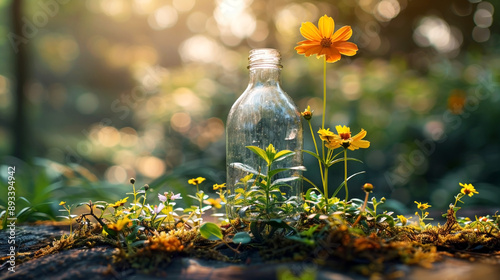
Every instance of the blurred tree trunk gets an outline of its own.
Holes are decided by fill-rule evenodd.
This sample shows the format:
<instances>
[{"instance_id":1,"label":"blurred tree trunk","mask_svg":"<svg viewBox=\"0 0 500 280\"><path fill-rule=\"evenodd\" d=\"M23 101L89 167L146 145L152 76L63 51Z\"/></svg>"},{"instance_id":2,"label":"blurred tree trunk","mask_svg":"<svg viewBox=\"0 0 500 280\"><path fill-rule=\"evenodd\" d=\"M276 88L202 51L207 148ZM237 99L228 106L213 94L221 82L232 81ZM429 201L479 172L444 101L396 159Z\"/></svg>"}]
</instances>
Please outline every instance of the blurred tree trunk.
<instances>
[{"instance_id":1,"label":"blurred tree trunk","mask_svg":"<svg viewBox=\"0 0 500 280\"><path fill-rule=\"evenodd\" d=\"M18 49L13 59L13 71L15 78L14 92L15 98L15 107L14 120L12 121L13 141L13 156L14 156L22 160L27 160L29 155L27 123L26 108L26 93L25 91L27 79L27 55L26 44L23 43L18 45ZM22 36L22 9L24 0L16 0L12 2L12 24L14 33L19 36Z\"/></svg>"}]
</instances>

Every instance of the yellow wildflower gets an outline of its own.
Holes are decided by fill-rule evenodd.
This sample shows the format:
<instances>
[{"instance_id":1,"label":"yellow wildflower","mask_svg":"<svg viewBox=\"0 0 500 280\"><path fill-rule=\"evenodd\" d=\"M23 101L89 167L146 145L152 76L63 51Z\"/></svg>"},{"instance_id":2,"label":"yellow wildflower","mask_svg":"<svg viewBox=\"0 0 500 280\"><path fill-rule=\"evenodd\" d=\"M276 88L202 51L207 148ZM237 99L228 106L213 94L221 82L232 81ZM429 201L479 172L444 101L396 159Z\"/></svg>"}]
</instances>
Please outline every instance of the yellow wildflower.
<instances>
[{"instance_id":1,"label":"yellow wildflower","mask_svg":"<svg viewBox=\"0 0 500 280\"><path fill-rule=\"evenodd\" d=\"M307 57L314 54L319 58L324 55L327 62L332 63L341 59L341 54L344 55L351 56L355 55L358 49L357 45L351 42L346 42L352 35L352 30L350 26L345 26L341 28L334 33L335 26L334 21L331 17L326 16L320 17L317 28L312 22L306 22L301 24L300 32L307 40L298 42L298 44L295 48L298 54L303 54Z\"/></svg>"},{"instance_id":2,"label":"yellow wildflower","mask_svg":"<svg viewBox=\"0 0 500 280\"><path fill-rule=\"evenodd\" d=\"M224 184L214 184L213 186L213 190L216 190L226 188L226 183L222 183Z\"/></svg>"},{"instance_id":3,"label":"yellow wildflower","mask_svg":"<svg viewBox=\"0 0 500 280\"><path fill-rule=\"evenodd\" d=\"M216 199L210 198L209 199L202 201L206 204L216 208L219 209L222 207L221 203L221 199L219 198Z\"/></svg>"},{"instance_id":4,"label":"yellow wildflower","mask_svg":"<svg viewBox=\"0 0 500 280\"><path fill-rule=\"evenodd\" d=\"M472 184L464 184L460 183L458 184L462 187L461 192L461 193L465 195L469 195L469 197L472 197L474 193L475 194L479 194L478 193Z\"/></svg>"},{"instance_id":5,"label":"yellow wildflower","mask_svg":"<svg viewBox=\"0 0 500 280\"><path fill-rule=\"evenodd\" d=\"M198 177L196 178L195 178L188 180L188 183L194 185L198 185L202 183L202 182L206 180L206 179L202 177Z\"/></svg>"},{"instance_id":6,"label":"yellow wildflower","mask_svg":"<svg viewBox=\"0 0 500 280\"><path fill-rule=\"evenodd\" d=\"M61 206L65 205L67 203L64 201L62 201L58 204Z\"/></svg>"},{"instance_id":7,"label":"yellow wildflower","mask_svg":"<svg viewBox=\"0 0 500 280\"><path fill-rule=\"evenodd\" d=\"M421 210L424 210L431 207L432 206L427 203L422 203L415 201L413 202L417 204L417 208Z\"/></svg>"},{"instance_id":8,"label":"yellow wildflower","mask_svg":"<svg viewBox=\"0 0 500 280\"><path fill-rule=\"evenodd\" d=\"M336 128L338 134L339 140L339 145L342 146L347 149L354 150L361 148L367 148L370 146L370 142L366 140L361 140L366 136L367 132L363 129L356 135L352 137L351 136L350 128L349 127L337 125ZM328 148L333 149L334 149L340 146L337 146L331 147L331 148L327 146Z\"/></svg>"},{"instance_id":9,"label":"yellow wildflower","mask_svg":"<svg viewBox=\"0 0 500 280\"><path fill-rule=\"evenodd\" d=\"M319 135L321 140L327 142L326 146L327 145L336 145L337 142L338 144L338 140L339 140L337 135L329 130L329 128L325 129L320 129L318 132Z\"/></svg>"},{"instance_id":10,"label":"yellow wildflower","mask_svg":"<svg viewBox=\"0 0 500 280\"><path fill-rule=\"evenodd\" d=\"M129 197L126 197L120 200L115 202L116 203L110 204L109 205L109 206L115 208L115 209L119 207L124 205L127 202L128 198Z\"/></svg>"},{"instance_id":11,"label":"yellow wildflower","mask_svg":"<svg viewBox=\"0 0 500 280\"><path fill-rule=\"evenodd\" d=\"M404 227L407 223L409 218L410 219L413 217L406 218L405 216L401 215L397 215L397 217L401 222Z\"/></svg>"},{"instance_id":12,"label":"yellow wildflower","mask_svg":"<svg viewBox=\"0 0 500 280\"><path fill-rule=\"evenodd\" d=\"M108 228L117 232L121 231L124 227L130 223L131 221L128 217L128 216L123 217L125 218L120 219L115 223L108 225Z\"/></svg>"}]
</instances>

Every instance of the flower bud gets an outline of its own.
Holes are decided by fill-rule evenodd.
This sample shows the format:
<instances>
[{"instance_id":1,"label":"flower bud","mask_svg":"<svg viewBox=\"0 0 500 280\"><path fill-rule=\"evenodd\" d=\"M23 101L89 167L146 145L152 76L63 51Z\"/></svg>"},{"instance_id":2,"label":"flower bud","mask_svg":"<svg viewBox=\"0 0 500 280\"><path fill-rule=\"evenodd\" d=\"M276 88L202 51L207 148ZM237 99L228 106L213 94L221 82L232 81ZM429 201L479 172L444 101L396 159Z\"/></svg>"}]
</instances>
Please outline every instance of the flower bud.
<instances>
[{"instance_id":1,"label":"flower bud","mask_svg":"<svg viewBox=\"0 0 500 280\"><path fill-rule=\"evenodd\" d=\"M303 119L309 120L311 119L313 115L313 111L310 110L310 106L309 106L303 111L305 112L301 112L301 115L305 118Z\"/></svg>"},{"instance_id":2,"label":"flower bud","mask_svg":"<svg viewBox=\"0 0 500 280\"><path fill-rule=\"evenodd\" d=\"M135 178L130 178L130 182L131 184L135 184Z\"/></svg>"},{"instance_id":3,"label":"flower bud","mask_svg":"<svg viewBox=\"0 0 500 280\"><path fill-rule=\"evenodd\" d=\"M374 188L374 186L370 183L366 183L364 184L362 189L366 192L372 192Z\"/></svg>"},{"instance_id":4,"label":"flower bud","mask_svg":"<svg viewBox=\"0 0 500 280\"><path fill-rule=\"evenodd\" d=\"M144 187L145 192L146 191L150 188L148 184L145 184Z\"/></svg>"}]
</instances>

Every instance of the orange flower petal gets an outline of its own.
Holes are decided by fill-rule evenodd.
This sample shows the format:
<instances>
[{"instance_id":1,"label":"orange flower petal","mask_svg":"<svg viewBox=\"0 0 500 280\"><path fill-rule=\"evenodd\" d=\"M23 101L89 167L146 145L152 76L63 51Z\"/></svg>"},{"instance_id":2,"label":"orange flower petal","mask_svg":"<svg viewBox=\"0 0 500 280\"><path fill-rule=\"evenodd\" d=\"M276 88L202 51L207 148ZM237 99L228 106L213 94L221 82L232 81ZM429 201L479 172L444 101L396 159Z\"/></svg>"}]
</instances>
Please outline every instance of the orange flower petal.
<instances>
[{"instance_id":1,"label":"orange flower petal","mask_svg":"<svg viewBox=\"0 0 500 280\"><path fill-rule=\"evenodd\" d=\"M331 63L335 62L341 59L341 56L339 52L337 51L336 53L332 53L332 54L326 56L326 62Z\"/></svg>"},{"instance_id":2,"label":"orange flower petal","mask_svg":"<svg viewBox=\"0 0 500 280\"><path fill-rule=\"evenodd\" d=\"M308 48L305 53L306 56L309 56L314 54L318 54L318 55L323 51L323 47L319 45L310 45L312 46L308 46Z\"/></svg>"},{"instance_id":3,"label":"orange flower petal","mask_svg":"<svg viewBox=\"0 0 500 280\"><path fill-rule=\"evenodd\" d=\"M310 22L304 22L306 23L302 23L300 30L301 35L307 39L314 41L321 41L322 38L320 32L316 26Z\"/></svg>"},{"instance_id":4,"label":"orange flower petal","mask_svg":"<svg viewBox=\"0 0 500 280\"><path fill-rule=\"evenodd\" d=\"M335 48L343 55L351 56L355 55L358 49L357 45L351 42L337 42L335 43L334 44Z\"/></svg>"},{"instance_id":5,"label":"orange flower petal","mask_svg":"<svg viewBox=\"0 0 500 280\"><path fill-rule=\"evenodd\" d=\"M352 35L352 30L350 26L344 26L335 32L331 38L333 42L342 41L347 41Z\"/></svg>"},{"instance_id":6,"label":"orange flower petal","mask_svg":"<svg viewBox=\"0 0 500 280\"><path fill-rule=\"evenodd\" d=\"M322 39L323 37L330 38L333 33L334 29L334 22L333 18L329 17L326 14L319 19L318 24L319 29Z\"/></svg>"}]
</instances>

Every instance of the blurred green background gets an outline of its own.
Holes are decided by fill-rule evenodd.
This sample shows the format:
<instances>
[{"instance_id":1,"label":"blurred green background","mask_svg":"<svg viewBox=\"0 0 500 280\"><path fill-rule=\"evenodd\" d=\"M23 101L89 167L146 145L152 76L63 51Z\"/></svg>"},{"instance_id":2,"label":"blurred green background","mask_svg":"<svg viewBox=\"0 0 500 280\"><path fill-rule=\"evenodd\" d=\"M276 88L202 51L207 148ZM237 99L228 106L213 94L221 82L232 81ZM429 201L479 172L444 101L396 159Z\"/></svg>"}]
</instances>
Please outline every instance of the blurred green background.
<instances>
[{"instance_id":1,"label":"blurred green background","mask_svg":"<svg viewBox=\"0 0 500 280\"><path fill-rule=\"evenodd\" d=\"M302 38L299 32L300 24L308 20L315 23L324 13L334 18L337 29L347 24L353 27L353 40L359 47L358 54L327 66L328 105L327 124L333 129L336 124L349 125L354 134L364 127L372 147L349 153L366 164L350 163L350 172L367 171L350 182L351 195L361 197L361 185L366 182L374 183L376 197L386 196L391 207L412 213L413 200L429 202L436 209L445 209L459 190L458 182L473 183L479 192L466 206L498 207L500 175L500 97L498 87L500 71L499 0L349 0L327 1L259 0L46 0L18 1L0 0L0 143L2 192L6 192L8 166L16 166L16 197L25 197L40 214L31 215L31 219L52 218L60 200L76 203L90 199L118 200L131 189L127 179L134 176L139 184L151 183L153 200L158 191L191 192L186 179L199 176L207 177L206 190L211 192L211 184L225 182L225 123L230 107L248 84L247 55L251 48L271 47L282 51L282 84L302 112L308 104L315 110L314 128L321 126L322 61L297 55L293 48ZM312 157L305 155L306 176L319 184L317 164ZM332 170L333 189L343 180L340 166ZM313 150L310 134L305 128L305 149ZM29 205L27 201L19 200L18 206ZM2 193L0 205L6 204Z\"/></svg>"}]
</instances>

